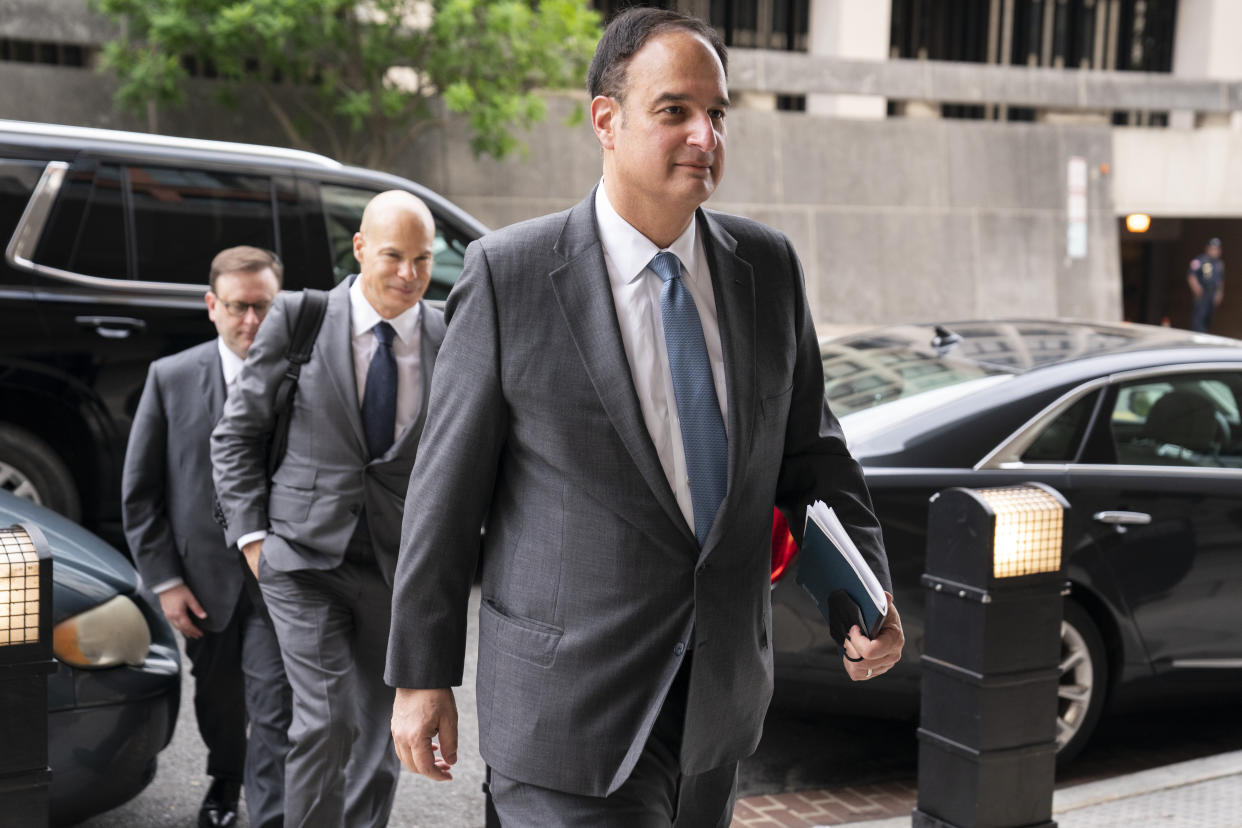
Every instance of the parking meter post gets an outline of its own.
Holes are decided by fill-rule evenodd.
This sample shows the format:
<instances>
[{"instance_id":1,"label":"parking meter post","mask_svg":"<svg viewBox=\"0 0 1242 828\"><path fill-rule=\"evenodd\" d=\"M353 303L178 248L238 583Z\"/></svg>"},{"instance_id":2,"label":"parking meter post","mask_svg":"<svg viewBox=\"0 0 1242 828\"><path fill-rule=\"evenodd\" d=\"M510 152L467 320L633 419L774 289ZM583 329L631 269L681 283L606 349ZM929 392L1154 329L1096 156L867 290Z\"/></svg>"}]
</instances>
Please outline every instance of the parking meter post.
<instances>
[{"instance_id":1,"label":"parking meter post","mask_svg":"<svg viewBox=\"0 0 1242 828\"><path fill-rule=\"evenodd\" d=\"M919 739L918 802L911 821L914 828L1044 828L1055 825L1051 818L1055 767L1061 620L1065 579L1062 564L1062 529L1067 502L1057 491L1038 483L994 489L948 489L932 497L929 513L927 561L922 583L927 590Z\"/></svg>"},{"instance_id":2,"label":"parking meter post","mask_svg":"<svg viewBox=\"0 0 1242 828\"><path fill-rule=\"evenodd\" d=\"M52 647L52 560L46 539L36 526L19 524L0 531L0 746L0 811L3 823L26 826L49 825L51 772L48 766L48 726L47 675L56 670Z\"/></svg>"}]
</instances>

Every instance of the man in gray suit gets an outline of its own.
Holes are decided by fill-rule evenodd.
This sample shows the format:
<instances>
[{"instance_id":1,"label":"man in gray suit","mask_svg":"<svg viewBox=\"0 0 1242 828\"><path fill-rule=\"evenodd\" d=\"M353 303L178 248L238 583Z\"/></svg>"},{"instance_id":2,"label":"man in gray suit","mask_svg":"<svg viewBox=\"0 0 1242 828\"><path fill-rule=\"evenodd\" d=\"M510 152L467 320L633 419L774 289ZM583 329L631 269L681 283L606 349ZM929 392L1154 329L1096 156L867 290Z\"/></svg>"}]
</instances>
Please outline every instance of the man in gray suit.
<instances>
[{"instance_id":1,"label":"man in gray suit","mask_svg":"<svg viewBox=\"0 0 1242 828\"><path fill-rule=\"evenodd\" d=\"M200 733L208 749L207 772L213 779L199 812L199 828L234 825L236 821L239 791L244 781L250 826L276 828L282 824L284 768L290 712L290 695L275 634L255 582L237 549L229 545L213 516L209 439L224 406L226 390L236 379L261 323L281 287L282 265L269 251L243 245L225 250L213 258L205 301L218 338L152 363L131 430L123 473L123 519L127 540L139 571L158 596L166 617L184 635L195 678L195 710Z\"/></svg>"},{"instance_id":2,"label":"man in gray suit","mask_svg":"<svg viewBox=\"0 0 1242 828\"><path fill-rule=\"evenodd\" d=\"M386 677L397 689L392 725L396 748L406 766L433 779L448 779L459 748L453 686L462 680L467 600L480 554L482 579L477 681L480 751L491 770L491 789L502 824L514 826L724 826L730 822L738 760L755 749L772 689L769 541L774 502L800 527L807 504L820 497L834 507L885 585L889 579L881 536L862 477L825 402L820 356L796 255L786 237L752 221L700 209L723 174L727 94L724 46L712 28L674 12L636 7L612 21L598 46L589 75L592 123L603 150L603 183L575 208L498 231L472 244L445 313L450 320L420 453L407 496ZM874 642L853 629L846 668L856 680L881 674L896 664L904 640L895 608Z\"/></svg>"},{"instance_id":3,"label":"man in gray suit","mask_svg":"<svg viewBox=\"0 0 1242 828\"><path fill-rule=\"evenodd\" d=\"M256 341L211 442L216 486L228 522L227 541L240 547L254 570L275 624L293 693L294 716L286 778L286 826L381 826L387 823L400 771L387 726L394 693L382 680L402 505L424 420L430 377L445 330L442 313L420 301L430 282L435 227L428 207L408 192L388 191L370 200L353 241L360 272L330 291L326 312L310 359L302 368L289 429L287 453L268 484L264 450L274 423L273 404L301 297L282 294Z\"/></svg>"}]
</instances>

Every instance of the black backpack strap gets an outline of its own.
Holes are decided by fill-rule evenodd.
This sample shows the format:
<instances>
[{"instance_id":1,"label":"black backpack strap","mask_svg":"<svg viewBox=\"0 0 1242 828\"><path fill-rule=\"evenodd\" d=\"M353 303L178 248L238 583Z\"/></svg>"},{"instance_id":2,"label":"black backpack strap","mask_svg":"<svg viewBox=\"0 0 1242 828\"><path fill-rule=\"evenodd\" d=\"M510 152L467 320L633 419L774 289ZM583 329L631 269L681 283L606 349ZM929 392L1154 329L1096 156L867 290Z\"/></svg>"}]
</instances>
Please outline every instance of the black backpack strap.
<instances>
[{"instance_id":1,"label":"black backpack strap","mask_svg":"<svg viewBox=\"0 0 1242 828\"><path fill-rule=\"evenodd\" d=\"M300 366L309 360L313 347L326 312L327 302L327 295L325 291L307 288L303 292L303 299L297 322L286 355L295 380L300 371ZM290 376L287 370L286 376Z\"/></svg>"},{"instance_id":2,"label":"black backpack strap","mask_svg":"<svg viewBox=\"0 0 1242 828\"><path fill-rule=\"evenodd\" d=\"M270 479L283 460L286 449L294 398L302 365L309 360L326 312L327 295L325 291L307 288L303 292L303 297L291 339L286 354L287 365L277 389L274 406L275 418L268 455L267 470Z\"/></svg>"}]
</instances>

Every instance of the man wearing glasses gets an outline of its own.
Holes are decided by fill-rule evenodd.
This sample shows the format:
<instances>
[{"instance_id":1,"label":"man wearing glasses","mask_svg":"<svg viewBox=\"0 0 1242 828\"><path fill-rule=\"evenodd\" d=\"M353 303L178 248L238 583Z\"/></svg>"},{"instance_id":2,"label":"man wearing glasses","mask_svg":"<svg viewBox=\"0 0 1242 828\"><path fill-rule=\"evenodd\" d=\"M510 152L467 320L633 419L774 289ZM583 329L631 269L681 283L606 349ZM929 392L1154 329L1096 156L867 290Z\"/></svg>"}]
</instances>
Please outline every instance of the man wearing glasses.
<instances>
[{"instance_id":1,"label":"man wearing glasses","mask_svg":"<svg viewBox=\"0 0 1242 828\"><path fill-rule=\"evenodd\" d=\"M123 521L128 544L143 579L156 593L169 622L184 635L196 682L195 709L199 730L208 751L207 774L213 778L199 812L199 828L236 825L240 789L244 783L250 825L259 828L282 825L284 778L291 710L290 692L273 626L255 580L237 549L227 545L223 529L214 521L210 436L262 322L281 287L282 265L273 253L255 247L241 246L223 250L213 259L205 302L219 338L153 362L135 416L126 455L123 479Z\"/></svg>"}]
</instances>

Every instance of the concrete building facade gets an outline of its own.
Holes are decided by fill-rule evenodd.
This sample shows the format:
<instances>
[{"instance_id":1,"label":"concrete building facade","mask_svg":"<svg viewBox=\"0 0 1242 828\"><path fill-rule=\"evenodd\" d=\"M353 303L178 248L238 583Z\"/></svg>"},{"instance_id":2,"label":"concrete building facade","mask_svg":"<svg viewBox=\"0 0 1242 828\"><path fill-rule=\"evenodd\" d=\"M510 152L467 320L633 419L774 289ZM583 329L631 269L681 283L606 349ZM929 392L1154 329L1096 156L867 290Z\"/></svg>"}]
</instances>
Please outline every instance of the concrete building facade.
<instances>
[{"instance_id":1,"label":"concrete building facade","mask_svg":"<svg viewBox=\"0 0 1242 828\"><path fill-rule=\"evenodd\" d=\"M1016 0L963 0L980 14L914 25L911 0L808 0L804 34L788 38L805 52L733 48L729 85L739 104L730 112L727 175L711 206L756 217L790 234L802 257L816 320L825 325L1010 316L1051 316L1189 324L1186 262L1215 234L1242 265L1242 53L1227 37L1242 21L1242 4L1223 0L1045 0L1038 17L1020 18ZM494 227L574 204L599 178L599 151L587 125L566 126L562 117L585 102L585 93L551 95L549 119L527 136L528 154L502 162L472 156L464 124L455 120L425 134L391 170L430 185ZM0 117L143 130L144 120L113 108L111 79L85 68L0 59ZM111 31L77 0L0 0L0 39L97 46ZM235 111L212 105L211 81L200 81L194 107L160 114L161 132L219 139L285 144L259 102L243 99ZM1136 58L1122 34L1172 18L1170 71L1122 71L1116 66ZM1236 280L1218 317L1217 332L1242 336L1242 282ZM975 32L973 62L935 60L957 30ZM1121 219L1133 211L1154 217L1144 236L1127 233ZM932 32L925 45L907 49L917 31Z\"/></svg>"}]
</instances>

